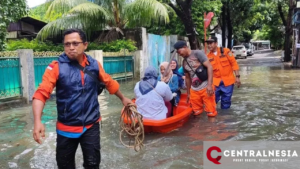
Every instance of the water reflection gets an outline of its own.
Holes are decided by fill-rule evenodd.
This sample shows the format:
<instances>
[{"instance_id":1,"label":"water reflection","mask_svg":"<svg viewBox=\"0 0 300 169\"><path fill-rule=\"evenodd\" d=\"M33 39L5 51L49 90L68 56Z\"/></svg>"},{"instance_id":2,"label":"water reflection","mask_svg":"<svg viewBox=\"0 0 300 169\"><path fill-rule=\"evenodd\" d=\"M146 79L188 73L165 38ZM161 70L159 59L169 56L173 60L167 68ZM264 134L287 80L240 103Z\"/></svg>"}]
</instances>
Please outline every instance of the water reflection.
<instances>
[{"instance_id":1,"label":"water reflection","mask_svg":"<svg viewBox=\"0 0 300 169\"><path fill-rule=\"evenodd\" d=\"M181 128L167 134L147 134L145 140L145 145L144 149L137 153L134 150L123 147L119 141L119 122L120 112L122 105L118 98L105 93L98 98L101 104L101 113L103 118L101 131L102 159L101 168L162 168L198 168L203 164L202 157L203 141L212 140L222 140L226 141L237 140L300 140L300 119L299 108L300 94L299 85L300 81L298 77L299 70L287 70L280 63L274 64L248 65L241 65L241 79L243 87L234 91L232 110L219 110L219 115L215 118L209 118L203 114L199 117L191 117L188 123ZM55 128L56 118L56 106L55 101L49 101L45 108L42 120L46 127L46 138L41 146L36 144L32 138L33 121L32 116L31 107L27 106L20 108L11 108L0 113L0 168L56 168L55 154L56 136ZM135 81L121 83L122 91L128 98L134 98L133 91ZM76 159L77 168L82 168L82 152L77 150Z\"/></svg>"}]
</instances>

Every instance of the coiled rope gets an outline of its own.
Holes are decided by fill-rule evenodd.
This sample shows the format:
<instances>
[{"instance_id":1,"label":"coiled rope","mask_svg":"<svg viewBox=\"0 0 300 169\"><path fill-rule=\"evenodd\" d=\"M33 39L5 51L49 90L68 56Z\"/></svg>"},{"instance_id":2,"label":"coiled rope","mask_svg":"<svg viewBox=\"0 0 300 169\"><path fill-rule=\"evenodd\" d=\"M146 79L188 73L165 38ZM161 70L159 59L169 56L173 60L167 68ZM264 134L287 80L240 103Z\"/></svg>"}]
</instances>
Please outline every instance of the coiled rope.
<instances>
[{"instance_id":1,"label":"coiled rope","mask_svg":"<svg viewBox=\"0 0 300 169\"><path fill-rule=\"evenodd\" d=\"M137 111L136 106L137 105L131 104L127 105L127 107L126 105L121 114L120 121L119 120L121 130L119 136L120 142L126 147L130 148L134 148L134 150L138 152L144 145L143 143L144 139L144 135L143 116ZM125 144L123 140L122 139L124 136L124 134L128 134L126 135L130 137L128 138L134 138L134 145L132 146L129 144Z\"/></svg>"}]
</instances>

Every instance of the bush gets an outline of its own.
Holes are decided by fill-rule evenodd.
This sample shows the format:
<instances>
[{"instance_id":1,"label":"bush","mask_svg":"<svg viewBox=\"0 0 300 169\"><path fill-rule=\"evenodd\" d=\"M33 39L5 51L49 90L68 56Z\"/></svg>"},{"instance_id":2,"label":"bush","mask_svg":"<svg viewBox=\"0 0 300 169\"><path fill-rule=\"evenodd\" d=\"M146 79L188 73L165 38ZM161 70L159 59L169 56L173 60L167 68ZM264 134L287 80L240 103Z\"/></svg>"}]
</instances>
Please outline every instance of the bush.
<instances>
[{"instance_id":1,"label":"bush","mask_svg":"<svg viewBox=\"0 0 300 169\"><path fill-rule=\"evenodd\" d=\"M35 40L30 41L26 39L21 39L23 40L9 40L6 45L6 50L9 51L14 51L20 49L33 49L33 51L51 51L56 52L63 51L64 49L62 44L54 44L51 42L42 42L35 39ZM118 52L122 49L128 49L131 53L131 51L135 51L137 49L135 46L135 42L131 40L118 40L108 43L97 43L93 42L88 45L87 51L92 50L102 50L105 52Z\"/></svg>"},{"instance_id":2,"label":"bush","mask_svg":"<svg viewBox=\"0 0 300 169\"><path fill-rule=\"evenodd\" d=\"M36 40L34 40L30 41L26 39L22 39L20 40L12 40L8 41L6 48L7 51L14 51L20 49L33 49L33 51L63 51L63 46L61 45L56 45L50 42L43 42Z\"/></svg>"},{"instance_id":3,"label":"bush","mask_svg":"<svg viewBox=\"0 0 300 169\"><path fill-rule=\"evenodd\" d=\"M126 49L130 51L131 52L137 50L137 47L134 45L137 43L131 40L117 40L109 43L99 43L101 44L95 43L93 42L89 44L88 50L92 50L96 48L98 50L103 50L105 52L118 52L122 49Z\"/></svg>"}]
</instances>

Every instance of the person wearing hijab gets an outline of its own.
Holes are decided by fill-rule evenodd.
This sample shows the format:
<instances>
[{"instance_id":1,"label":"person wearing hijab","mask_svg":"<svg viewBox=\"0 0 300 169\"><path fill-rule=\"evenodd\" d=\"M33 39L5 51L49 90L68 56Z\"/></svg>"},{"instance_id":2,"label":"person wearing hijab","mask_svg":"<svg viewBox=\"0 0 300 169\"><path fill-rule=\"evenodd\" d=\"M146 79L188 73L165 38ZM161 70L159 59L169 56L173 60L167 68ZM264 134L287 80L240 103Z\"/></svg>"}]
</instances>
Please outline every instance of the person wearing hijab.
<instances>
[{"instance_id":1,"label":"person wearing hijab","mask_svg":"<svg viewBox=\"0 0 300 169\"><path fill-rule=\"evenodd\" d=\"M176 74L178 78L178 80L179 88L186 89L185 82L184 78L185 80L185 78L182 66L181 68L179 68L178 63L179 62L175 59L174 58L171 62L170 66L173 72L173 74Z\"/></svg>"},{"instance_id":2,"label":"person wearing hijab","mask_svg":"<svg viewBox=\"0 0 300 169\"><path fill-rule=\"evenodd\" d=\"M145 71L144 76L141 81L137 82L135 86L134 90L136 101L137 108L138 112L142 114L145 119L157 120L161 120L171 116L172 106L170 102L171 99L172 101L173 96L171 91L169 87L166 83L158 81L158 74L157 70L153 67L148 67Z\"/></svg>"},{"instance_id":3,"label":"person wearing hijab","mask_svg":"<svg viewBox=\"0 0 300 169\"><path fill-rule=\"evenodd\" d=\"M174 101L173 99L172 103L175 107L178 103L180 98L181 93L179 87L178 80L178 76L175 74L173 74L173 70L172 72L171 67L169 67L168 71L167 68L169 64L168 62L162 62L160 66L160 71L161 73L159 77L158 76L158 80L164 82L169 85L170 88L173 94L174 98ZM164 72L167 71L166 73Z\"/></svg>"}]
</instances>

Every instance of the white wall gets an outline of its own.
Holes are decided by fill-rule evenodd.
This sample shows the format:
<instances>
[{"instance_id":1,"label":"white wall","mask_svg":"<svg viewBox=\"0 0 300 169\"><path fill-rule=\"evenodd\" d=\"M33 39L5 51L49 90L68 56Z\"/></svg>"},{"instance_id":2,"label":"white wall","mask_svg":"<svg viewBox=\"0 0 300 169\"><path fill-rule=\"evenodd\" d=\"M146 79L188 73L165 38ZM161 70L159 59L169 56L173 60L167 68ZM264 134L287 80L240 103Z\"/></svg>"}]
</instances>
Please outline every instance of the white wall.
<instances>
[{"instance_id":1,"label":"white wall","mask_svg":"<svg viewBox=\"0 0 300 169\"><path fill-rule=\"evenodd\" d=\"M218 46L221 47L222 45L222 35L220 34L216 34L216 36L218 39Z\"/></svg>"}]
</instances>

